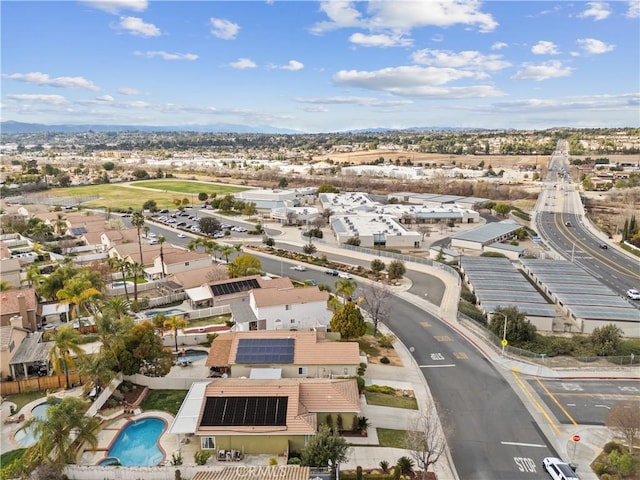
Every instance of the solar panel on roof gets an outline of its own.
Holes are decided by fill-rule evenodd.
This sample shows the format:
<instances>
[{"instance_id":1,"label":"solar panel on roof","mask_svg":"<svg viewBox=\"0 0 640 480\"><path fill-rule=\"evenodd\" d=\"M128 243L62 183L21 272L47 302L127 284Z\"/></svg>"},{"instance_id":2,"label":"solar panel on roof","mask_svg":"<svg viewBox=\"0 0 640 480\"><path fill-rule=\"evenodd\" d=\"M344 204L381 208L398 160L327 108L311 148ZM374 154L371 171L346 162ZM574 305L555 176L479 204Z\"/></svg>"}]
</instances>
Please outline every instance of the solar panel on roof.
<instances>
[{"instance_id":1,"label":"solar panel on roof","mask_svg":"<svg viewBox=\"0 0 640 480\"><path fill-rule=\"evenodd\" d=\"M293 363L295 342L294 338L283 338L279 339L239 339L238 348L236 355L236 363L243 364L263 364L267 363L272 364L288 364Z\"/></svg>"},{"instance_id":2,"label":"solar panel on roof","mask_svg":"<svg viewBox=\"0 0 640 480\"><path fill-rule=\"evenodd\" d=\"M207 397L200 426L286 426L286 417L288 402L288 397Z\"/></svg>"},{"instance_id":3,"label":"solar panel on roof","mask_svg":"<svg viewBox=\"0 0 640 480\"><path fill-rule=\"evenodd\" d=\"M242 292L250 290L257 288L261 288L257 280L258 279L250 279L246 280L242 280L224 283L223 284L211 285L214 296L218 296L225 295Z\"/></svg>"}]
</instances>

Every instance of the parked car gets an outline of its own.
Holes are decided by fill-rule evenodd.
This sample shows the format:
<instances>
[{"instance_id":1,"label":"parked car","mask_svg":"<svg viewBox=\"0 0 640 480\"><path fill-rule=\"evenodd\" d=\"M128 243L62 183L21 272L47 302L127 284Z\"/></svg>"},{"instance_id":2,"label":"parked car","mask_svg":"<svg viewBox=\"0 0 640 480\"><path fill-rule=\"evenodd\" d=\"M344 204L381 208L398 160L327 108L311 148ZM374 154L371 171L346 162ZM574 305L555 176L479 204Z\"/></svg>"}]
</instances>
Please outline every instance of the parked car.
<instances>
[{"instance_id":1,"label":"parked car","mask_svg":"<svg viewBox=\"0 0 640 480\"><path fill-rule=\"evenodd\" d=\"M570 465L564 462L560 459L555 457L545 457L542 464L545 470L553 480L580 480L576 472L572 469Z\"/></svg>"},{"instance_id":2,"label":"parked car","mask_svg":"<svg viewBox=\"0 0 640 480\"><path fill-rule=\"evenodd\" d=\"M640 291L636 289L628 289L626 293L628 298L632 299L633 300L640 300Z\"/></svg>"},{"instance_id":3,"label":"parked car","mask_svg":"<svg viewBox=\"0 0 640 480\"><path fill-rule=\"evenodd\" d=\"M339 274L340 273L336 270L328 270L324 272L326 274L334 276L338 276Z\"/></svg>"},{"instance_id":4,"label":"parked car","mask_svg":"<svg viewBox=\"0 0 640 480\"><path fill-rule=\"evenodd\" d=\"M149 232L147 236L151 238L153 238L157 236L157 234L153 232Z\"/></svg>"}]
</instances>

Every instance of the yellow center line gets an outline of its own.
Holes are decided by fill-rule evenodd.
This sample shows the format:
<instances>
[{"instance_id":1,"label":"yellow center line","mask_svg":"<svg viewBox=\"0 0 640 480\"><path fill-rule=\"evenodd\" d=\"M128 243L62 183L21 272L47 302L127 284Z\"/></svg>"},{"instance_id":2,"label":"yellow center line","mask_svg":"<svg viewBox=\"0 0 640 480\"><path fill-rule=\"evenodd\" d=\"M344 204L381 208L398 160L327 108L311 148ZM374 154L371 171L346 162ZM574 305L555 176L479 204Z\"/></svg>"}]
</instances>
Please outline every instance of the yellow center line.
<instances>
[{"instance_id":1,"label":"yellow center line","mask_svg":"<svg viewBox=\"0 0 640 480\"><path fill-rule=\"evenodd\" d=\"M542 388L546 393L560 409L571 422L572 422L577 428L578 424L562 405L561 405L555 397L537 377L536 379L535 379Z\"/></svg>"},{"instance_id":2,"label":"yellow center line","mask_svg":"<svg viewBox=\"0 0 640 480\"><path fill-rule=\"evenodd\" d=\"M560 430L549 415L540 404L532 394L529 390L526 385L521 379L514 368L511 373L532 402L535 404L538 409L544 416L555 431L559 434Z\"/></svg>"}]
</instances>

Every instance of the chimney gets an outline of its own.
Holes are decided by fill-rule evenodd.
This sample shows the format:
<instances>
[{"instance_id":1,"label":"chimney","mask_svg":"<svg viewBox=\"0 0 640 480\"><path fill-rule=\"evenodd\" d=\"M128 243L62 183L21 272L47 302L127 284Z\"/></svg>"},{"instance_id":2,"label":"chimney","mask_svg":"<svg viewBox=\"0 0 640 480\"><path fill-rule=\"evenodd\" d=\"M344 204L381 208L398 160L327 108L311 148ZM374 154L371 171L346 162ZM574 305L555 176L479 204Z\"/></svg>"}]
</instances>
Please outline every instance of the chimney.
<instances>
[{"instance_id":1,"label":"chimney","mask_svg":"<svg viewBox=\"0 0 640 480\"><path fill-rule=\"evenodd\" d=\"M22 317L17 315L13 315L9 320L9 323L11 327L18 328L23 328L22 321Z\"/></svg>"},{"instance_id":2,"label":"chimney","mask_svg":"<svg viewBox=\"0 0 640 480\"><path fill-rule=\"evenodd\" d=\"M23 327L32 331L35 331L35 325L31 325L30 319L29 318L27 309L26 298L24 294L20 292L16 297L18 301L19 314L22 319L22 325Z\"/></svg>"}]
</instances>

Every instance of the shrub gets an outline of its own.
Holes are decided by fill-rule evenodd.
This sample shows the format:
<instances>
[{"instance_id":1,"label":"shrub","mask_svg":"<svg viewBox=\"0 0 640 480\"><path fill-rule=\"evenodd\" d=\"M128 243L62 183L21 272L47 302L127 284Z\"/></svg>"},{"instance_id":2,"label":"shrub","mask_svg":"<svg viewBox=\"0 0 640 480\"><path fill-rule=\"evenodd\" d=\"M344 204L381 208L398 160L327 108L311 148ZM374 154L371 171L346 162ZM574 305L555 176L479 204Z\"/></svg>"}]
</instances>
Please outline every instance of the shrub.
<instances>
[{"instance_id":1,"label":"shrub","mask_svg":"<svg viewBox=\"0 0 640 480\"><path fill-rule=\"evenodd\" d=\"M357 466L356 471L356 480L363 480L363 471L361 466Z\"/></svg>"},{"instance_id":2,"label":"shrub","mask_svg":"<svg viewBox=\"0 0 640 480\"><path fill-rule=\"evenodd\" d=\"M360 394L364 391L365 385L365 379L362 377L364 376L358 376L357 375L356 380L358 386L358 390Z\"/></svg>"},{"instance_id":3,"label":"shrub","mask_svg":"<svg viewBox=\"0 0 640 480\"><path fill-rule=\"evenodd\" d=\"M379 345L383 348L392 348L393 344L393 343L396 339L397 338L393 335L382 335L378 340Z\"/></svg>"},{"instance_id":4,"label":"shrub","mask_svg":"<svg viewBox=\"0 0 640 480\"><path fill-rule=\"evenodd\" d=\"M301 459L298 457L290 457L287 463L293 465L298 465L301 463Z\"/></svg>"},{"instance_id":5,"label":"shrub","mask_svg":"<svg viewBox=\"0 0 640 480\"><path fill-rule=\"evenodd\" d=\"M606 467L604 463L600 462L595 462L592 467L592 468L594 472L595 473L600 476L601 475L606 472Z\"/></svg>"},{"instance_id":6,"label":"shrub","mask_svg":"<svg viewBox=\"0 0 640 480\"><path fill-rule=\"evenodd\" d=\"M395 389L392 387L384 385L374 385L376 384L366 387L367 391L371 392L375 392L383 394L391 395L395 395Z\"/></svg>"},{"instance_id":7,"label":"shrub","mask_svg":"<svg viewBox=\"0 0 640 480\"><path fill-rule=\"evenodd\" d=\"M269 460L269 465L272 466L276 466L278 463L277 459L273 457L272 456Z\"/></svg>"},{"instance_id":8,"label":"shrub","mask_svg":"<svg viewBox=\"0 0 640 480\"><path fill-rule=\"evenodd\" d=\"M614 441L608 441L603 448L604 451L608 456L611 452L616 451L619 453L626 451L626 449L621 443Z\"/></svg>"},{"instance_id":9,"label":"shrub","mask_svg":"<svg viewBox=\"0 0 640 480\"><path fill-rule=\"evenodd\" d=\"M194 460L197 466L198 465L205 465L211 455L211 452L206 450L199 450L194 453Z\"/></svg>"},{"instance_id":10,"label":"shrub","mask_svg":"<svg viewBox=\"0 0 640 480\"><path fill-rule=\"evenodd\" d=\"M171 459L170 463L175 466L178 465L182 465L183 461L183 457L181 452L174 452ZM177 473L180 470L176 470Z\"/></svg>"},{"instance_id":11,"label":"shrub","mask_svg":"<svg viewBox=\"0 0 640 480\"><path fill-rule=\"evenodd\" d=\"M379 463L380 468L381 468L383 473L388 473L389 471L389 462L385 460L384 460Z\"/></svg>"},{"instance_id":12,"label":"shrub","mask_svg":"<svg viewBox=\"0 0 640 480\"><path fill-rule=\"evenodd\" d=\"M390 360L385 356L384 356L380 359L380 363L385 364L389 364L390 362Z\"/></svg>"}]
</instances>

